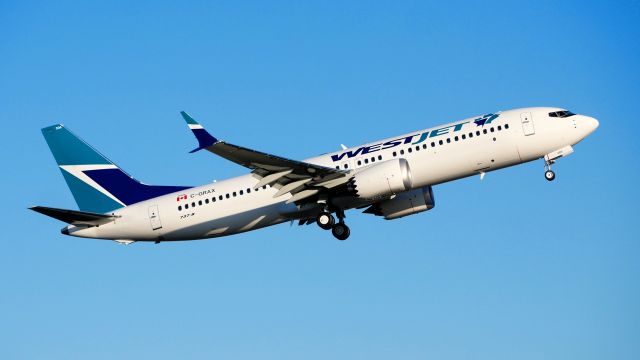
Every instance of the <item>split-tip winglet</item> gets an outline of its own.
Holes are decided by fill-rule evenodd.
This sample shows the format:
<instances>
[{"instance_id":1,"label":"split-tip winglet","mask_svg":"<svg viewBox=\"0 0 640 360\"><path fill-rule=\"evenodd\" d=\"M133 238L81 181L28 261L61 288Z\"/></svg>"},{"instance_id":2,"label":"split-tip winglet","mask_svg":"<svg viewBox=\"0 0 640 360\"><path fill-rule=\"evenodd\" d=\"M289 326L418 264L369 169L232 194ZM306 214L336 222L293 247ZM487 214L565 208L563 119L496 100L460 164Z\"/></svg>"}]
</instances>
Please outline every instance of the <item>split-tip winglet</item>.
<instances>
[{"instance_id":1,"label":"split-tip winglet","mask_svg":"<svg viewBox=\"0 0 640 360\"><path fill-rule=\"evenodd\" d=\"M186 122L188 126L195 136L199 143L199 147L189 152L192 153L204 149L214 144L219 141L215 137L208 133L198 122L185 112L181 111L180 113Z\"/></svg>"}]
</instances>

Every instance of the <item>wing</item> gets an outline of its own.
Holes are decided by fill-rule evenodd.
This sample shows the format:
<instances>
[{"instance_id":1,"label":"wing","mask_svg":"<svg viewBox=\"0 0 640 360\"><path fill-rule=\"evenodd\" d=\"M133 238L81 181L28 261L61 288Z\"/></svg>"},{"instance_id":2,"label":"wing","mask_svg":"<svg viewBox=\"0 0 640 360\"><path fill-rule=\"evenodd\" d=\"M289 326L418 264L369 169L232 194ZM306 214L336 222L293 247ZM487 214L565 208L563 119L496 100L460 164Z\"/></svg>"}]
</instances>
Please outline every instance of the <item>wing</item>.
<instances>
[{"instance_id":1,"label":"wing","mask_svg":"<svg viewBox=\"0 0 640 360\"><path fill-rule=\"evenodd\" d=\"M191 151L192 153L203 149L252 170L253 175L259 180L253 189L266 185L271 185L279 190L273 197L283 196L288 193L293 196L286 203L298 202L316 195L324 190L331 189L347 182L349 171L335 169L310 163L293 160L232 144L219 140L210 134L197 122L184 112L180 112L183 117L199 142L199 147Z\"/></svg>"}]
</instances>

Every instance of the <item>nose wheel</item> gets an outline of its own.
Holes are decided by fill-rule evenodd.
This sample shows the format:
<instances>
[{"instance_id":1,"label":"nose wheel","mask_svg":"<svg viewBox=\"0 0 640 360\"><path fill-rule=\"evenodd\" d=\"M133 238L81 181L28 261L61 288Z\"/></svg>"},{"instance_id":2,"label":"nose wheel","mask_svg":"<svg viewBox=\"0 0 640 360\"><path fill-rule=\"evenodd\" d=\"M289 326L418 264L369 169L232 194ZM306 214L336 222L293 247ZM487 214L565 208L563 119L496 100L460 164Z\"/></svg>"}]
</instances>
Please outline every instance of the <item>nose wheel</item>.
<instances>
[{"instance_id":1,"label":"nose wheel","mask_svg":"<svg viewBox=\"0 0 640 360\"><path fill-rule=\"evenodd\" d=\"M545 174L545 179L548 181L553 181L555 178L555 173L551 170L546 170L544 176Z\"/></svg>"},{"instance_id":2,"label":"nose wheel","mask_svg":"<svg viewBox=\"0 0 640 360\"><path fill-rule=\"evenodd\" d=\"M546 180L549 181L553 181L555 178L555 174L551 169L551 165L555 162L552 160L548 160L545 156L545 171L544 175Z\"/></svg>"}]
</instances>

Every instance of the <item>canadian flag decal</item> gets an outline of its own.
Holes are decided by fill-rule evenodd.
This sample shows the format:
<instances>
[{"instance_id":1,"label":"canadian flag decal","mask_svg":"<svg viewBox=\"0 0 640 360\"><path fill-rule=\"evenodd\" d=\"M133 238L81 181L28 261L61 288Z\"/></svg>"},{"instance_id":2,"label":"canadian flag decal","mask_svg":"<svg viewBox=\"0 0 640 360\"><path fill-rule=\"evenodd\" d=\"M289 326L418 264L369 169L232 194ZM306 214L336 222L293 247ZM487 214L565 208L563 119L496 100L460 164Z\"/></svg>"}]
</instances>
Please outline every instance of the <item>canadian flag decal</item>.
<instances>
[{"instance_id":1,"label":"canadian flag decal","mask_svg":"<svg viewBox=\"0 0 640 360\"><path fill-rule=\"evenodd\" d=\"M187 200L187 195L185 194L181 194L183 195L179 195L177 198L178 203L181 200Z\"/></svg>"}]
</instances>

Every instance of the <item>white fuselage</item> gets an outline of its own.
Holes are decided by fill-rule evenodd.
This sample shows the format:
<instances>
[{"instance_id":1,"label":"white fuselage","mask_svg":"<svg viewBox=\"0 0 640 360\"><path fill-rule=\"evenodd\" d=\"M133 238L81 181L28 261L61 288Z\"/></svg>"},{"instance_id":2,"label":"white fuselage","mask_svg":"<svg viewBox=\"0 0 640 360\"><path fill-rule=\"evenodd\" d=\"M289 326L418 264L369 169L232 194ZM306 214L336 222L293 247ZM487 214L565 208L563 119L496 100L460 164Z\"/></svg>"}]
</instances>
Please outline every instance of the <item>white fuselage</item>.
<instances>
[{"instance_id":1,"label":"white fuselage","mask_svg":"<svg viewBox=\"0 0 640 360\"><path fill-rule=\"evenodd\" d=\"M496 113L498 117L483 125L473 122L486 117L475 117L362 145L356 147L303 160L310 163L356 172L380 162L396 158L405 158L410 165L413 189L437 184L534 160L577 143L594 131L598 124L595 119L580 114L564 118L548 117L549 112L563 110L556 108L523 108ZM278 189L269 187L253 190L259 180L252 173L144 201L113 211L118 217L114 222L91 228L68 227L69 234L74 236L109 239L145 241L189 240L225 236L268 226L299 218L305 209L298 208L294 203L286 204L291 194L274 197ZM352 202L342 206L346 209L363 206L362 200L354 197Z\"/></svg>"}]
</instances>

